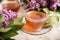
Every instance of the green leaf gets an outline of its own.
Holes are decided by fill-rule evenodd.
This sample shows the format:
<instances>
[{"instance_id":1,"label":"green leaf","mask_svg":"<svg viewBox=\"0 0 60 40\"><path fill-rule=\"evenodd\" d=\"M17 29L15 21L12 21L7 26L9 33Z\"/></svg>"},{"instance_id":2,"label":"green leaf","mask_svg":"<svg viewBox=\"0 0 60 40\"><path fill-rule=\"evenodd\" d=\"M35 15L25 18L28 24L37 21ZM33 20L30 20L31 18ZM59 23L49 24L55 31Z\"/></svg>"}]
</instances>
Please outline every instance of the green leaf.
<instances>
[{"instance_id":1,"label":"green leaf","mask_svg":"<svg viewBox=\"0 0 60 40\"><path fill-rule=\"evenodd\" d=\"M58 14L59 20L60 23L60 14Z\"/></svg>"},{"instance_id":2,"label":"green leaf","mask_svg":"<svg viewBox=\"0 0 60 40\"><path fill-rule=\"evenodd\" d=\"M1 36L5 38L9 38L17 35L18 33L14 30L13 29L5 33L2 33Z\"/></svg>"},{"instance_id":3,"label":"green leaf","mask_svg":"<svg viewBox=\"0 0 60 40\"><path fill-rule=\"evenodd\" d=\"M37 11L41 11L43 9L41 8L37 8Z\"/></svg>"},{"instance_id":4,"label":"green leaf","mask_svg":"<svg viewBox=\"0 0 60 40\"><path fill-rule=\"evenodd\" d=\"M43 9L46 14L48 14L48 18L47 21L49 21L45 23L44 27L47 27L52 26L58 23L59 22L59 18L57 14L57 12L48 10L46 7L45 9Z\"/></svg>"},{"instance_id":5,"label":"green leaf","mask_svg":"<svg viewBox=\"0 0 60 40\"><path fill-rule=\"evenodd\" d=\"M59 18L59 23L60 21L60 16Z\"/></svg>"},{"instance_id":6,"label":"green leaf","mask_svg":"<svg viewBox=\"0 0 60 40\"><path fill-rule=\"evenodd\" d=\"M60 8L60 0L58 0L58 5Z\"/></svg>"},{"instance_id":7,"label":"green leaf","mask_svg":"<svg viewBox=\"0 0 60 40\"><path fill-rule=\"evenodd\" d=\"M59 16L56 16L56 19L59 23Z\"/></svg>"},{"instance_id":8,"label":"green leaf","mask_svg":"<svg viewBox=\"0 0 60 40\"><path fill-rule=\"evenodd\" d=\"M6 28L4 29L0 29L0 32L7 32L13 28Z\"/></svg>"},{"instance_id":9,"label":"green leaf","mask_svg":"<svg viewBox=\"0 0 60 40\"><path fill-rule=\"evenodd\" d=\"M31 1L27 0L28 3Z\"/></svg>"},{"instance_id":10,"label":"green leaf","mask_svg":"<svg viewBox=\"0 0 60 40\"><path fill-rule=\"evenodd\" d=\"M0 40L13 40L15 39L8 38L4 38L0 36Z\"/></svg>"},{"instance_id":11,"label":"green leaf","mask_svg":"<svg viewBox=\"0 0 60 40\"><path fill-rule=\"evenodd\" d=\"M3 17L1 16L0 16L0 29L2 26Z\"/></svg>"},{"instance_id":12,"label":"green leaf","mask_svg":"<svg viewBox=\"0 0 60 40\"><path fill-rule=\"evenodd\" d=\"M1 32L0 31L0 36L1 36L7 40L10 40L6 38L9 38L15 36L19 33L16 32L23 27L24 23L22 23L23 18L21 17L22 18L17 18L13 20L10 21L8 27L6 28L12 28L9 30L10 29L5 29L5 31Z\"/></svg>"},{"instance_id":13,"label":"green leaf","mask_svg":"<svg viewBox=\"0 0 60 40\"><path fill-rule=\"evenodd\" d=\"M13 25L14 21L15 20L10 20L9 22L9 26Z\"/></svg>"},{"instance_id":14,"label":"green leaf","mask_svg":"<svg viewBox=\"0 0 60 40\"><path fill-rule=\"evenodd\" d=\"M14 19L13 25L20 25L22 23L23 17L18 18Z\"/></svg>"},{"instance_id":15,"label":"green leaf","mask_svg":"<svg viewBox=\"0 0 60 40\"><path fill-rule=\"evenodd\" d=\"M16 19L15 19L13 24L17 24L16 25L21 23L19 19L20 18Z\"/></svg>"},{"instance_id":16,"label":"green leaf","mask_svg":"<svg viewBox=\"0 0 60 40\"><path fill-rule=\"evenodd\" d=\"M14 30L15 29L17 31L21 29L22 28L24 24L22 23L21 23L17 25L15 24L12 26Z\"/></svg>"},{"instance_id":17,"label":"green leaf","mask_svg":"<svg viewBox=\"0 0 60 40\"><path fill-rule=\"evenodd\" d=\"M57 7L57 10L55 11L60 12L60 7Z\"/></svg>"},{"instance_id":18,"label":"green leaf","mask_svg":"<svg viewBox=\"0 0 60 40\"><path fill-rule=\"evenodd\" d=\"M14 22L14 20L10 20L9 23L10 24L6 27L11 28L12 28L12 26Z\"/></svg>"},{"instance_id":19,"label":"green leaf","mask_svg":"<svg viewBox=\"0 0 60 40\"><path fill-rule=\"evenodd\" d=\"M0 40L6 40L4 38L0 36Z\"/></svg>"},{"instance_id":20,"label":"green leaf","mask_svg":"<svg viewBox=\"0 0 60 40\"><path fill-rule=\"evenodd\" d=\"M46 23L43 27L46 28L51 27L53 26L49 23Z\"/></svg>"},{"instance_id":21,"label":"green leaf","mask_svg":"<svg viewBox=\"0 0 60 40\"><path fill-rule=\"evenodd\" d=\"M47 8L43 8L43 11L47 14L49 15L50 14L52 13L48 13L51 11Z\"/></svg>"},{"instance_id":22,"label":"green leaf","mask_svg":"<svg viewBox=\"0 0 60 40\"><path fill-rule=\"evenodd\" d=\"M13 26L12 24L13 29L17 30L16 31L22 28L24 24L23 22L22 24L23 17L18 18L14 19Z\"/></svg>"},{"instance_id":23,"label":"green leaf","mask_svg":"<svg viewBox=\"0 0 60 40\"><path fill-rule=\"evenodd\" d=\"M4 40L13 40L15 39L7 38Z\"/></svg>"}]
</instances>

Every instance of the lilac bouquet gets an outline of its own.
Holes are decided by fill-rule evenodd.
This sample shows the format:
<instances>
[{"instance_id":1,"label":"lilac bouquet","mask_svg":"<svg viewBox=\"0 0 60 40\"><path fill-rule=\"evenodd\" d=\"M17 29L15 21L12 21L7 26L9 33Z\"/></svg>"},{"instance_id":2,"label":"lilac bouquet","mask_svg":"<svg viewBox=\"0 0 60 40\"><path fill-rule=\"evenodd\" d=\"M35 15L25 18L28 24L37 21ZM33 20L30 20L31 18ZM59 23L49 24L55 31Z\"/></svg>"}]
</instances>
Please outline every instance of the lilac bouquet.
<instances>
[{"instance_id":1,"label":"lilac bouquet","mask_svg":"<svg viewBox=\"0 0 60 40\"><path fill-rule=\"evenodd\" d=\"M57 10L58 2L57 1L59 0L22 0L20 1L28 4L25 4L25 8L27 11L31 11L39 8L47 8L53 11L56 10Z\"/></svg>"},{"instance_id":2,"label":"lilac bouquet","mask_svg":"<svg viewBox=\"0 0 60 40\"><path fill-rule=\"evenodd\" d=\"M10 38L18 34L17 31L22 28L23 24L22 22L21 22L23 18L22 17L18 18L17 19L17 14L13 11L5 9L1 10L0 11L0 40L14 40Z\"/></svg>"},{"instance_id":3,"label":"lilac bouquet","mask_svg":"<svg viewBox=\"0 0 60 40\"><path fill-rule=\"evenodd\" d=\"M10 10L5 9L2 11L0 11L0 15L3 19L2 20L2 28L4 28L8 26L10 20L13 20L16 16L17 18L17 14L14 12Z\"/></svg>"}]
</instances>

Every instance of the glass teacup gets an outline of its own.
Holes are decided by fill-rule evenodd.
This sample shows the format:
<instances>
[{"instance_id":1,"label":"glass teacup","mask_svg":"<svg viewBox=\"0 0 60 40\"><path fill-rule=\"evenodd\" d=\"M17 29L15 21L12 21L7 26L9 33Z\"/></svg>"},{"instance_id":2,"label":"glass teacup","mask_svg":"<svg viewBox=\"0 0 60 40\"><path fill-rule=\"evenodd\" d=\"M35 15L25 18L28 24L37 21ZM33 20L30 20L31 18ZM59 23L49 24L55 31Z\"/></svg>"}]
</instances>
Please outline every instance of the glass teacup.
<instances>
[{"instance_id":1,"label":"glass teacup","mask_svg":"<svg viewBox=\"0 0 60 40\"><path fill-rule=\"evenodd\" d=\"M18 0L7 0L7 1L2 3L2 8L5 9L11 10L17 12L18 12L20 8L20 4Z\"/></svg>"},{"instance_id":2,"label":"glass teacup","mask_svg":"<svg viewBox=\"0 0 60 40\"><path fill-rule=\"evenodd\" d=\"M22 29L24 32L31 34L41 34L41 32L40 32L43 28L43 27L46 22L48 17L47 14L43 13L43 12L31 11L29 12L25 15L25 20L26 22ZM50 30L49 28L47 31ZM45 30L45 32L46 32L46 31ZM43 33L44 33L44 32L43 31Z\"/></svg>"}]
</instances>

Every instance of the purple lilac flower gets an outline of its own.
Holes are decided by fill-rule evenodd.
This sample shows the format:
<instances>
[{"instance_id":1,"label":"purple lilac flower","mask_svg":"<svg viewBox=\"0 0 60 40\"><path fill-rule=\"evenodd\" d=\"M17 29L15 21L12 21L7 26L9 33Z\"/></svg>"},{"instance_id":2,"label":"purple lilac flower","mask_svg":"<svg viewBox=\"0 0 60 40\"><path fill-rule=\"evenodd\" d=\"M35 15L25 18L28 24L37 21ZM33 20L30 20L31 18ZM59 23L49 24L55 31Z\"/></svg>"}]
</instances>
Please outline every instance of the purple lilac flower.
<instances>
[{"instance_id":1,"label":"purple lilac flower","mask_svg":"<svg viewBox=\"0 0 60 40\"><path fill-rule=\"evenodd\" d=\"M57 8L57 0L49 0L50 4L49 8L52 10L56 10Z\"/></svg>"},{"instance_id":2,"label":"purple lilac flower","mask_svg":"<svg viewBox=\"0 0 60 40\"><path fill-rule=\"evenodd\" d=\"M25 8L27 11L34 10L39 7L40 7L40 4L35 0L31 0L30 3L25 6Z\"/></svg>"},{"instance_id":3,"label":"purple lilac flower","mask_svg":"<svg viewBox=\"0 0 60 40\"><path fill-rule=\"evenodd\" d=\"M8 26L9 22L7 21L3 21L2 24L3 24L2 27L5 28Z\"/></svg>"},{"instance_id":4,"label":"purple lilac flower","mask_svg":"<svg viewBox=\"0 0 60 40\"><path fill-rule=\"evenodd\" d=\"M9 16L8 16L5 14L3 14L4 18L3 22L4 21L8 21L9 20Z\"/></svg>"},{"instance_id":5,"label":"purple lilac flower","mask_svg":"<svg viewBox=\"0 0 60 40\"><path fill-rule=\"evenodd\" d=\"M44 8L48 6L48 1L46 0L36 0L41 6L42 7Z\"/></svg>"},{"instance_id":6,"label":"purple lilac flower","mask_svg":"<svg viewBox=\"0 0 60 40\"><path fill-rule=\"evenodd\" d=\"M57 0L30 0L30 2L25 5L25 9L28 11L31 11L36 9L37 8L49 8L51 10L56 10L57 8ZM23 2L28 1L26 0L20 0Z\"/></svg>"},{"instance_id":7,"label":"purple lilac flower","mask_svg":"<svg viewBox=\"0 0 60 40\"><path fill-rule=\"evenodd\" d=\"M46 6L47 8L48 4L47 0L41 0L40 2L41 6L45 8Z\"/></svg>"},{"instance_id":8,"label":"purple lilac flower","mask_svg":"<svg viewBox=\"0 0 60 40\"><path fill-rule=\"evenodd\" d=\"M0 16L1 14L3 18L2 27L2 28L6 28L8 26L9 22L9 20L13 19L18 16L17 15L15 12L14 12L10 10L4 9L2 10L4 11L0 11Z\"/></svg>"},{"instance_id":9,"label":"purple lilac flower","mask_svg":"<svg viewBox=\"0 0 60 40\"><path fill-rule=\"evenodd\" d=\"M0 15L1 17L3 13L1 9L0 11Z\"/></svg>"},{"instance_id":10,"label":"purple lilac flower","mask_svg":"<svg viewBox=\"0 0 60 40\"><path fill-rule=\"evenodd\" d=\"M14 12L10 10L5 9L3 10L4 14L5 14L10 17L9 18L9 19L13 19L13 18L17 17L17 16L16 12Z\"/></svg>"}]
</instances>

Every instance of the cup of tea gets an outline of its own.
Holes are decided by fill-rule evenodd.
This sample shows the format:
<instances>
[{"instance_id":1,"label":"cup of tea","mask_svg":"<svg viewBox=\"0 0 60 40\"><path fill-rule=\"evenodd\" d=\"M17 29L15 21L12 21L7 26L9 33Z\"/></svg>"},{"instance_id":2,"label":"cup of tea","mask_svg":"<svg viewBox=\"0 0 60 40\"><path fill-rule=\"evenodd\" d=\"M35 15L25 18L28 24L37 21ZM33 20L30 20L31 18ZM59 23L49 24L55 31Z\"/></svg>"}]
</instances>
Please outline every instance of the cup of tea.
<instances>
[{"instance_id":1,"label":"cup of tea","mask_svg":"<svg viewBox=\"0 0 60 40\"><path fill-rule=\"evenodd\" d=\"M26 12L25 19L26 22L22 29L24 31L28 33L37 32L42 30L44 25L47 20L48 17L46 16L48 15L42 12L35 11L31 11L27 13Z\"/></svg>"},{"instance_id":2,"label":"cup of tea","mask_svg":"<svg viewBox=\"0 0 60 40\"><path fill-rule=\"evenodd\" d=\"M5 9L11 10L17 12L18 12L20 8L20 4L18 0L9 0L7 1L2 3L2 8Z\"/></svg>"}]
</instances>

